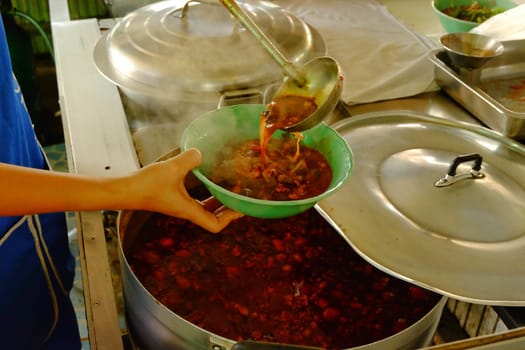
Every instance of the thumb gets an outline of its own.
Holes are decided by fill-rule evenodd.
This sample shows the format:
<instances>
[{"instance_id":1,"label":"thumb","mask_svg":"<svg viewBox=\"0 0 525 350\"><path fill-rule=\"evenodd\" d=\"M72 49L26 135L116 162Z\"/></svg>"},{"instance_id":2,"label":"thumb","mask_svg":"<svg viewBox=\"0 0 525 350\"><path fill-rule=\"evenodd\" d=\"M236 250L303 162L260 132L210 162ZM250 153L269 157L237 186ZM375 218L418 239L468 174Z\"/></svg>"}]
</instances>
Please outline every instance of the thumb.
<instances>
[{"instance_id":1,"label":"thumb","mask_svg":"<svg viewBox=\"0 0 525 350\"><path fill-rule=\"evenodd\" d=\"M197 148L191 148L179 154L176 158L177 167L185 173L193 169L201 164L202 158L202 154Z\"/></svg>"}]
</instances>

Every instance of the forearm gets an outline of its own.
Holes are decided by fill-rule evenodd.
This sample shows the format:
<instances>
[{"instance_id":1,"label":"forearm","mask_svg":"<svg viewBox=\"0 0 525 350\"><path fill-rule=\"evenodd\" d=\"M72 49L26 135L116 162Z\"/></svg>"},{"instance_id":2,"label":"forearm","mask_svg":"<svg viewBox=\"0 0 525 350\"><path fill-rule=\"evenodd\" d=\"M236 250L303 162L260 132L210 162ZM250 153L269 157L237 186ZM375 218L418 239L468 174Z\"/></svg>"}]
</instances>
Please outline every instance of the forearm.
<instances>
[{"instance_id":1,"label":"forearm","mask_svg":"<svg viewBox=\"0 0 525 350\"><path fill-rule=\"evenodd\" d=\"M0 163L0 216L8 216L67 211L120 210L148 210L178 217L189 220L212 232L218 232L232 221L243 215L221 206L210 211L204 207L210 202L202 203L194 199L187 193L184 180L189 171L200 164L201 156L198 150L192 149L166 161L157 162L120 177L95 177L26 168Z\"/></svg>"},{"instance_id":2,"label":"forearm","mask_svg":"<svg viewBox=\"0 0 525 350\"><path fill-rule=\"evenodd\" d=\"M125 195L128 191L126 178L114 178L90 177L15 166L0 163L0 198L0 216L67 211L84 211L106 209L123 209L122 206L133 206L133 202Z\"/></svg>"}]
</instances>

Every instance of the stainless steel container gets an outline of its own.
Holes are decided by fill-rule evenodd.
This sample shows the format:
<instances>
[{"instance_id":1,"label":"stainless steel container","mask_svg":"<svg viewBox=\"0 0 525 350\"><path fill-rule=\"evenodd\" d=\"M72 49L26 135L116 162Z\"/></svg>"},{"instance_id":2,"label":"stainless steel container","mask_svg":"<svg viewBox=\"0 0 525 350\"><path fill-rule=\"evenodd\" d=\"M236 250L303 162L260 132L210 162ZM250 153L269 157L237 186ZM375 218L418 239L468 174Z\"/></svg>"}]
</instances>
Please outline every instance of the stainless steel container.
<instances>
[{"instance_id":1,"label":"stainless steel container","mask_svg":"<svg viewBox=\"0 0 525 350\"><path fill-rule=\"evenodd\" d=\"M128 14L113 28L99 39L94 49L94 60L97 67L104 76L118 86L122 94L131 128L146 124L169 122L180 122L180 128L184 128L190 118L219 106L251 102L266 103L276 87L280 85L284 76L281 69L255 38L240 25L220 3L209 1L191 1L172 0L158 2L142 7ZM258 1L244 1L239 3L283 53L291 63L300 65L315 57L325 54L325 44L317 31L295 16L270 2Z\"/></svg>"},{"instance_id":2,"label":"stainless steel container","mask_svg":"<svg viewBox=\"0 0 525 350\"><path fill-rule=\"evenodd\" d=\"M504 42L504 51L500 56L489 61L481 67L476 69L464 69L454 66L444 50L438 49L430 52L429 56L435 67L435 79L439 86L451 97L469 111L488 127L505 136L520 140L525 139L525 45L523 40Z\"/></svg>"},{"instance_id":3,"label":"stainless steel container","mask_svg":"<svg viewBox=\"0 0 525 350\"><path fill-rule=\"evenodd\" d=\"M226 350L243 349L247 350L268 349L263 343L236 342L203 329L187 321L167 308L148 292L132 271L128 263L123 248L146 231L141 231L145 222L149 219L152 213L125 211L120 214L119 221L119 252L121 261L123 290L129 333L136 346L141 349L214 350ZM409 327L391 336L375 342L352 348L373 350L388 349L401 349L410 350L429 345L437 327L447 298L443 296L427 314ZM306 350L315 348L294 345L280 344L278 349L284 349Z\"/></svg>"}]
</instances>

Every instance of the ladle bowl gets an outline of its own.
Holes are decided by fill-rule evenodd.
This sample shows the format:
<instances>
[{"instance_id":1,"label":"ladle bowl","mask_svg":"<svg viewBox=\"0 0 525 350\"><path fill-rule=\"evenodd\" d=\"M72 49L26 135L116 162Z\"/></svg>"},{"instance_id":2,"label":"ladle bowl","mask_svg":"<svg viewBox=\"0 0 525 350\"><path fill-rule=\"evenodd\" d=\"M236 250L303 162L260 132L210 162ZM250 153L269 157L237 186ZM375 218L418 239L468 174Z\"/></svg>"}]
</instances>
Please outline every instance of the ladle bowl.
<instances>
[{"instance_id":1,"label":"ladle bowl","mask_svg":"<svg viewBox=\"0 0 525 350\"><path fill-rule=\"evenodd\" d=\"M322 122L325 117L333 111L340 99L342 88L342 79L338 65L336 61L330 57L326 56L312 59L303 66L299 68L299 72L305 80L304 86L299 85L297 81L289 77L285 78L284 82L274 94L274 99L279 96L290 95L294 95L308 97L313 97L317 105L317 109L311 114L295 124L283 127L282 129L289 132L295 132L307 130Z\"/></svg>"},{"instance_id":2,"label":"ladle bowl","mask_svg":"<svg viewBox=\"0 0 525 350\"><path fill-rule=\"evenodd\" d=\"M286 77L284 82L275 93L274 98L283 95L297 95L305 97L313 97L317 106L315 111L294 124L286 126L283 130L290 131L303 131L309 129L318 124L329 114L334 110L340 99L342 88L342 78L338 64L332 57L319 57L313 59L301 67L296 67L284 57L284 56L244 10L238 4L235 0L219 0L230 12L258 41L281 67L285 73Z\"/></svg>"},{"instance_id":3,"label":"ladle bowl","mask_svg":"<svg viewBox=\"0 0 525 350\"><path fill-rule=\"evenodd\" d=\"M459 68L476 69L481 67L490 60L502 54L504 50L503 44L498 40L485 35L466 32L460 32L456 33L452 33L441 36L440 41L450 59L452 64Z\"/></svg>"}]
</instances>

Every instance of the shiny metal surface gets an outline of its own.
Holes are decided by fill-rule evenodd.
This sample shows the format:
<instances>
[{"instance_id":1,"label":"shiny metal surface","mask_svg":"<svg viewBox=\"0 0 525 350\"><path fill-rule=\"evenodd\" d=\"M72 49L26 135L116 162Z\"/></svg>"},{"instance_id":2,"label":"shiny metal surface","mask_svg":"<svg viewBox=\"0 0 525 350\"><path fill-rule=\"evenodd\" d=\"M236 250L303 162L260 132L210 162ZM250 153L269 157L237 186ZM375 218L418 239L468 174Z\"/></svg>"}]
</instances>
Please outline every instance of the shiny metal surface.
<instances>
[{"instance_id":1,"label":"shiny metal surface","mask_svg":"<svg viewBox=\"0 0 525 350\"><path fill-rule=\"evenodd\" d=\"M341 230L343 234L363 257L390 274L456 299L484 304L525 305L525 266L515 264L525 253L525 228L522 223L525 210L525 147L484 127L405 111L384 111L354 116L333 125L344 137L355 154L355 167L353 175L341 190L317 205ZM447 172L450 162L459 154L480 153L483 157L483 179L467 179L448 187L438 188L433 184Z\"/></svg>"},{"instance_id":2,"label":"shiny metal surface","mask_svg":"<svg viewBox=\"0 0 525 350\"><path fill-rule=\"evenodd\" d=\"M525 80L525 46L523 41L504 42L505 49L502 55L490 61L480 69L470 70L457 70L453 68L444 51L440 50L430 51L429 56L435 66L435 80L447 94L468 110L483 123L500 134L519 140L525 140L525 101L516 89L512 89L512 79ZM491 88L493 84L499 84L496 89Z\"/></svg>"},{"instance_id":3,"label":"shiny metal surface","mask_svg":"<svg viewBox=\"0 0 525 350\"><path fill-rule=\"evenodd\" d=\"M193 1L171 0L154 3L132 12L125 17L110 31L101 37L94 49L94 59L98 69L111 81L130 90L156 96L172 96L174 92L184 92L188 95L258 86L282 80L282 73L280 68L249 33L232 18L227 10L218 3L207 1ZM315 30L290 13L269 2L241 2L242 9L257 19L257 23L291 62L299 64L325 52L324 42Z\"/></svg>"}]
</instances>

